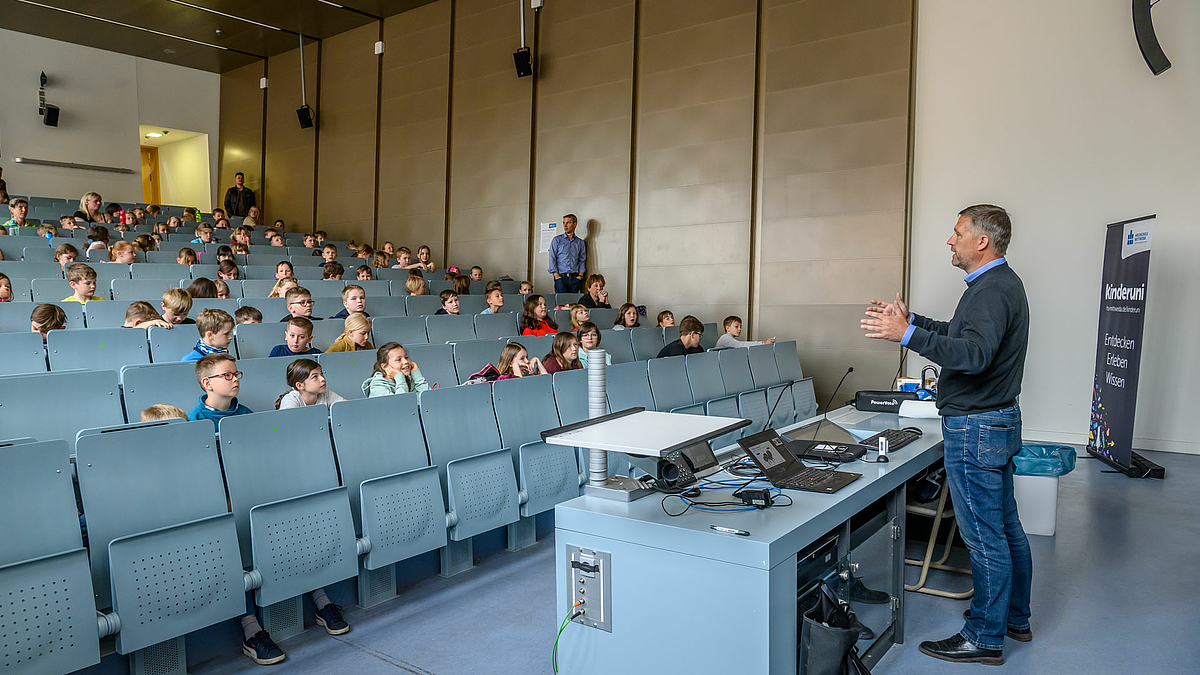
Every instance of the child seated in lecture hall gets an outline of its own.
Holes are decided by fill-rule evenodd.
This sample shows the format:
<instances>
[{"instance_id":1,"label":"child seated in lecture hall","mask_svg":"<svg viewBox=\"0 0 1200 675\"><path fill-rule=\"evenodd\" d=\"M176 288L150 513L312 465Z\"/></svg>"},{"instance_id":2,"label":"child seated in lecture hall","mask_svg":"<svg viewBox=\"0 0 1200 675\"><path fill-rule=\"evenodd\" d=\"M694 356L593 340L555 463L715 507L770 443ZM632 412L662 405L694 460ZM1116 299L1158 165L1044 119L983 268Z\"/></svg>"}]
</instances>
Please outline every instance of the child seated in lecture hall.
<instances>
[{"instance_id":1,"label":"child seated in lecture hall","mask_svg":"<svg viewBox=\"0 0 1200 675\"><path fill-rule=\"evenodd\" d=\"M533 285L528 281L522 281L519 286L518 293L522 295L527 295L533 293Z\"/></svg>"},{"instance_id":2,"label":"child seated in lecture hall","mask_svg":"<svg viewBox=\"0 0 1200 675\"><path fill-rule=\"evenodd\" d=\"M316 244L316 237L312 234L304 234L302 241L302 246L306 248L315 248Z\"/></svg>"},{"instance_id":3,"label":"child seated in lecture hall","mask_svg":"<svg viewBox=\"0 0 1200 675\"><path fill-rule=\"evenodd\" d=\"M10 278L6 275L0 272L0 302L10 302L13 300L12 285Z\"/></svg>"},{"instance_id":4,"label":"child seated in lecture hall","mask_svg":"<svg viewBox=\"0 0 1200 675\"><path fill-rule=\"evenodd\" d=\"M48 223L40 224L35 231L35 235L41 237L49 236L54 237L58 236L57 229L54 225Z\"/></svg>"},{"instance_id":5,"label":"child seated in lecture hall","mask_svg":"<svg viewBox=\"0 0 1200 675\"><path fill-rule=\"evenodd\" d=\"M72 216L68 215L60 216L59 225L64 231L69 231L77 229L85 229L78 224Z\"/></svg>"},{"instance_id":6,"label":"child seated in lecture hall","mask_svg":"<svg viewBox=\"0 0 1200 675\"><path fill-rule=\"evenodd\" d=\"M368 398L405 393L426 391L430 389L430 385L421 373L417 364L409 359L406 349L399 343L392 341L384 344L378 348L372 376L363 382L362 391Z\"/></svg>"},{"instance_id":7,"label":"child seated in lecture hall","mask_svg":"<svg viewBox=\"0 0 1200 675\"><path fill-rule=\"evenodd\" d=\"M205 224L201 224L194 228L194 234L197 236L190 243L200 243L205 244L212 243L213 229L209 226Z\"/></svg>"},{"instance_id":8,"label":"child seated in lecture hall","mask_svg":"<svg viewBox=\"0 0 1200 675\"><path fill-rule=\"evenodd\" d=\"M669 310L662 310L657 316L657 327L671 327L676 325L673 313Z\"/></svg>"},{"instance_id":9,"label":"child seated in lecture hall","mask_svg":"<svg viewBox=\"0 0 1200 675\"><path fill-rule=\"evenodd\" d=\"M87 239L88 241L87 250L98 249L107 249L109 242L109 231L104 225L93 225L88 228Z\"/></svg>"},{"instance_id":10,"label":"child seated in lecture hall","mask_svg":"<svg viewBox=\"0 0 1200 675\"><path fill-rule=\"evenodd\" d=\"M73 291L72 295L64 298L62 302L79 302L85 304L90 301L103 300L100 296L95 295L97 284L97 276L95 270L84 263L74 263L66 268L66 279Z\"/></svg>"},{"instance_id":11,"label":"child seated in lecture hall","mask_svg":"<svg viewBox=\"0 0 1200 675\"><path fill-rule=\"evenodd\" d=\"M234 261L234 256L232 248L228 245L220 245L217 250L215 256L218 265L225 260Z\"/></svg>"},{"instance_id":12,"label":"child seated in lecture hall","mask_svg":"<svg viewBox=\"0 0 1200 675\"><path fill-rule=\"evenodd\" d=\"M664 346L657 356L659 358L684 355L704 352L704 348L699 345L704 329L703 324L696 317L689 315L683 318L679 325L680 337Z\"/></svg>"},{"instance_id":13,"label":"child seated in lecture hall","mask_svg":"<svg viewBox=\"0 0 1200 675\"><path fill-rule=\"evenodd\" d=\"M187 413L180 408L170 404L155 404L141 411L140 418L141 422L159 421L178 418L188 420Z\"/></svg>"},{"instance_id":14,"label":"child seated in lecture hall","mask_svg":"<svg viewBox=\"0 0 1200 675\"><path fill-rule=\"evenodd\" d=\"M369 261L373 260L374 250L369 244L361 244L356 251L355 255L353 257Z\"/></svg>"},{"instance_id":15,"label":"child seated in lecture hall","mask_svg":"<svg viewBox=\"0 0 1200 675\"><path fill-rule=\"evenodd\" d=\"M328 262L323 265L322 272L322 280L342 280L344 269L340 263L334 262Z\"/></svg>"},{"instance_id":16,"label":"child seated in lecture hall","mask_svg":"<svg viewBox=\"0 0 1200 675\"><path fill-rule=\"evenodd\" d=\"M367 265L359 265L356 269L356 279L360 281L369 281L373 280L373 275L372 268Z\"/></svg>"},{"instance_id":17,"label":"child seated in lecture hall","mask_svg":"<svg viewBox=\"0 0 1200 675\"><path fill-rule=\"evenodd\" d=\"M235 358L226 353L205 355L196 362L195 374L202 391L198 404L188 413L188 421L207 420L213 421L215 431L221 419L234 415L247 414L251 412L247 407L237 402L237 395L240 389L240 380L242 373L237 370Z\"/></svg>"},{"instance_id":18,"label":"child seated in lecture hall","mask_svg":"<svg viewBox=\"0 0 1200 675\"><path fill-rule=\"evenodd\" d=\"M322 256L324 260L322 267L338 260L338 250L336 245L332 244L325 244L322 248Z\"/></svg>"},{"instance_id":19,"label":"child seated in lecture hall","mask_svg":"<svg viewBox=\"0 0 1200 675\"><path fill-rule=\"evenodd\" d=\"M579 345L578 339L574 333L558 332L553 340L550 353L543 358L542 363L549 374L565 370L581 369L582 365L578 359Z\"/></svg>"},{"instance_id":20,"label":"child seated in lecture hall","mask_svg":"<svg viewBox=\"0 0 1200 675\"><path fill-rule=\"evenodd\" d=\"M370 340L370 335L372 324L371 320L363 313L353 313L345 318L343 334L336 339L326 353L366 350L375 349Z\"/></svg>"},{"instance_id":21,"label":"child seated in lecture hall","mask_svg":"<svg viewBox=\"0 0 1200 675\"><path fill-rule=\"evenodd\" d=\"M775 344L775 338L773 337L763 341L744 341L739 339L742 332L742 321L739 317L731 315L725 318L723 323L724 333L718 339L715 346L717 349L721 349L754 346L764 344Z\"/></svg>"},{"instance_id":22,"label":"child seated in lecture hall","mask_svg":"<svg viewBox=\"0 0 1200 675\"><path fill-rule=\"evenodd\" d=\"M197 361L210 354L227 354L229 345L233 340L234 320L229 314L222 310L209 308L200 312L195 321L199 338L193 350L183 357L180 361Z\"/></svg>"},{"instance_id":23,"label":"child seated in lecture hall","mask_svg":"<svg viewBox=\"0 0 1200 675\"><path fill-rule=\"evenodd\" d=\"M30 331L41 334L44 344L49 331L65 328L66 318L65 310L58 305L46 303L39 305L32 310L30 317Z\"/></svg>"},{"instance_id":24,"label":"child seated in lecture hall","mask_svg":"<svg viewBox=\"0 0 1200 675\"><path fill-rule=\"evenodd\" d=\"M196 252L192 249L186 247L179 250L177 254L176 261L178 264L185 265L193 265L198 264L198 260Z\"/></svg>"},{"instance_id":25,"label":"child seated in lecture hall","mask_svg":"<svg viewBox=\"0 0 1200 675\"><path fill-rule=\"evenodd\" d=\"M422 245L418 248L417 255L417 265L416 269L420 269L423 272L436 272L436 266L431 257L431 248L427 245Z\"/></svg>"},{"instance_id":26,"label":"child seated in lecture hall","mask_svg":"<svg viewBox=\"0 0 1200 675\"><path fill-rule=\"evenodd\" d=\"M64 269L69 265L75 262L79 254L78 250L71 244L64 243L58 246L55 250L53 260L59 263Z\"/></svg>"},{"instance_id":27,"label":"child seated in lecture hall","mask_svg":"<svg viewBox=\"0 0 1200 675\"><path fill-rule=\"evenodd\" d=\"M516 342L509 342L503 348L497 364L497 370L501 373L496 380L501 380L521 377L529 375L544 375L549 374L545 366L537 357L529 358L524 346Z\"/></svg>"},{"instance_id":28,"label":"child seated in lecture hall","mask_svg":"<svg viewBox=\"0 0 1200 675\"><path fill-rule=\"evenodd\" d=\"M526 297L523 308L523 313L520 321L521 335L540 336L553 335L558 332L558 326L548 314L546 302L542 295L533 294Z\"/></svg>"},{"instance_id":29,"label":"child seated in lecture hall","mask_svg":"<svg viewBox=\"0 0 1200 675\"><path fill-rule=\"evenodd\" d=\"M285 295L285 300L289 314L281 319L280 322L287 321L294 317L301 317L312 320L321 320L322 317L312 317L313 306L313 302L311 294L305 287L297 286L288 290Z\"/></svg>"},{"instance_id":30,"label":"child seated in lecture hall","mask_svg":"<svg viewBox=\"0 0 1200 675\"><path fill-rule=\"evenodd\" d=\"M306 317L292 317L287 322L284 337L286 343L274 346L268 357L304 355L322 353L317 349L310 346L313 332L313 323Z\"/></svg>"},{"instance_id":31,"label":"child seated in lecture hall","mask_svg":"<svg viewBox=\"0 0 1200 675\"><path fill-rule=\"evenodd\" d=\"M631 328L640 327L639 313L637 307L631 303L625 303L620 306L614 322L613 330L622 330Z\"/></svg>"},{"instance_id":32,"label":"child seated in lecture hall","mask_svg":"<svg viewBox=\"0 0 1200 675\"><path fill-rule=\"evenodd\" d=\"M249 323L262 323L263 316L260 310L252 306L242 306L237 309L234 314L235 323L238 325ZM234 333L236 335L236 325Z\"/></svg>"},{"instance_id":33,"label":"child seated in lecture hall","mask_svg":"<svg viewBox=\"0 0 1200 675\"><path fill-rule=\"evenodd\" d=\"M219 279L213 281L216 288L216 299L230 299L230 289L228 285L224 280Z\"/></svg>"},{"instance_id":34,"label":"child seated in lecture hall","mask_svg":"<svg viewBox=\"0 0 1200 675\"><path fill-rule=\"evenodd\" d=\"M126 265L134 264L136 258L136 250L132 243L128 241L117 241L108 249L108 257L110 262Z\"/></svg>"},{"instance_id":35,"label":"child seated in lecture hall","mask_svg":"<svg viewBox=\"0 0 1200 675\"><path fill-rule=\"evenodd\" d=\"M394 244L390 241L385 241L381 248L376 252L381 252L387 255L389 260L395 257L395 249Z\"/></svg>"},{"instance_id":36,"label":"child seated in lecture hall","mask_svg":"<svg viewBox=\"0 0 1200 675\"><path fill-rule=\"evenodd\" d=\"M277 263L275 277L277 279L281 279L295 276L293 264L289 261L284 260Z\"/></svg>"},{"instance_id":37,"label":"child seated in lecture hall","mask_svg":"<svg viewBox=\"0 0 1200 675\"><path fill-rule=\"evenodd\" d=\"M581 304L572 304L569 308L571 319L571 329L573 333L578 333L583 323L590 321L590 313L587 307Z\"/></svg>"},{"instance_id":38,"label":"child seated in lecture hall","mask_svg":"<svg viewBox=\"0 0 1200 675\"><path fill-rule=\"evenodd\" d=\"M188 324L195 324L194 320L188 318L192 303L192 296L186 289L176 288L169 288L163 293L161 303L162 313L161 318L175 325Z\"/></svg>"},{"instance_id":39,"label":"child seated in lecture hall","mask_svg":"<svg viewBox=\"0 0 1200 675\"><path fill-rule=\"evenodd\" d=\"M470 279L467 275L457 274L453 280L452 290L453 290L460 295L470 295Z\"/></svg>"},{"instance_id":40,"label":"child seated in lecture hall","mask_svg":"<svg viewBox=\"0 0 1200 675\"><path fill-rule=\"evenodd\" d=\"M460 311L460 305L459 294L452 290L448 289L441 292L439 295L442 307L434 314L439 315L444 315L449 314L458 315Z\"/></svg>"},{"instance_id":41,"label":"child seated in lecture hall","mask_svg":"<svg viewBox=\"0 0 1200 675\"><path fill-rule=\"evenodd\" d=\"M192 281L187 290L193 299L198 298L217 298L217 288L215 282L205 277L198 277Z\"/></svg>"},{"instance_id":42,"label":"child seated in lecture hall","mask_svg":"<svg viewBox=\"0 0 1200 675\"><path fill-rule=\"evenodd\" d=\"M375 268L388 268L390 261L390 255L384 251L380 250L381 251L376 251L372 258L370 267Z\"/></svg>"},{"instance_id":43,"label":"child seated in lecture hall","mask_svg":"<svg viewBox=\"0 0 1200 675\"><path fill-rule=\"evenodd\" d=\"M412 261L412 255L411 250L403 246L398 249L395 255L397 263L391 267L394 269L410 269L416 266Z\"/></svg>"},{"instance_id":44,"label":"child seated in lecture hall","mask_svg":"<svg viewBox=\"0 0 1200 675\"><path fill-rule=\"evenodd\" d=\"M326 232L322 230L318 230L314 233L315 239L317 244L323 245L328 236Z\"/></svg>"},{"instance_id":45,"label":"child seated in lecture hall","mask_svg":"<svg viewBox=\"0 0 1200 675\"><path fill-rule=\"evenodd\" d=\"M156 245L150 235L146 234L139 234L134 238L133 243L136 249L144 253L156 250Z\"/></svg>"},{"instance_id":46,"label":"child seated in lecture hall","mask_svg":"<svg viewBox=\"0 0 1200 675\"><path fill-rule=\"evenodd\" d=\"M426 283L423 277L416 275L410 275L405 283L405 289L409 295L425 295L427 292Z\"/></svg>"},{"instance_id":47,"label":"child seated in lecture hall","mask_svg":"<svg viewBox=\"0 0 1200 675\"><path fill-rule=\"evenodd\" d=\"M471 281L483 281L483 269L479 266L473 266L470 270L470 275L469 277Z\"/></svg>"},{"instance_id":48,"label":"child seated in lecture hall","mask_svg":"<svg viewBox=\"0 0 1200 675\"><path fill-rule=\"evenodd\" d=\"M578 358L582 367L586 369L588 362L588 351L599 348L602 336L598 327L592 321L586 321L580 324L579 333L579 343ZM607 365L611 365L611 353L605 352L605 360Z\"/></svg>"},{"instance_id":49,"label":"child seated in lecture hall","mask_svg":"<svg viewBox=\"0 0 1200 675\"><path fill-rule=\"evenodd\" d=\"M135 301L130 304L126 311L123 327L148 329L152 326L156 326L171 330L175 325L162 319L150 303L143 301Z\"/></svg>"},{"instance_id":50,"label":"child seated in lecture hall","mask_svg":"<svg viewBox=\"0 0 1200 675\"><path fill-rule=\"evenodd\" d=\"M322 368L316 361L309 359L299 359L289 364L286 370L286 380L290 389L277 399L275 407L279 410L317 405L331 406L345 398L328 389Z\"/></svg>"},{"instance_id":51,"label":"child seated in lecture hall","mask_svg":"<svg viewBox=\"0 0 1200 675\"><path fill-rule=\"evenodd\" d=\"M275 235L276 237L279 233L277 229L273 227L268 227L264 232L264 236L269 242Z\"/></svg>"},{"instance_id":52,"label":"child seated in lecture hall","mask_svg":"<svg viewBox=\"0 0 1200 675\"><path fill-rule=\"evenodd\" d=\"M240 280L240 271L235 263L231 260L223 260L218 265L218 279L225 280Z\"/></svg>"},{"instance_id":53,"label":"child seated in lecture hall","mask_svg":"<svg viewBox=\"0 0 1200 675\"><path fill-rule=\"evenodd\" d=\"M273 247L285 247L284 237L277 233L269 236L269 245Z\"/></svg>"},{"instance_id":54,"label":"child seated in lecture hall","mask_svg":"<svg viewBox=\"0 0 1200 675\"><path fill-rule=\"evenodd\" d=\"M298 286L298 280L293 277L289 276L278 279L267 298L285 297L288 290Z\"/></svg>"},{"instance_id":55,"label":"child seated in lecture hall","mask_svg":"<svg viewBox=\"0 0 1200 675\"><path fill-rule=\"evenodd\" d=\"M365 311L366 303L366 297L365 290L360 286L356 284L346 285L341 293L344 308L332 317L332 319L344 319L354 313L361 313L369 318L370 314Z\"/></svg>"},{"instance_id":56,"label":"child seated in lecture hall","mask_svg":"<svg viewBox=\"0 0 1200 675\"><path fill-rule=\"evenodd\" d=\"M497 287L486 291L485 300L488 306L479 313L483 314L494 314L500 311L504 304L504 300L501 288Z\"/></svg>"}]
</instances>

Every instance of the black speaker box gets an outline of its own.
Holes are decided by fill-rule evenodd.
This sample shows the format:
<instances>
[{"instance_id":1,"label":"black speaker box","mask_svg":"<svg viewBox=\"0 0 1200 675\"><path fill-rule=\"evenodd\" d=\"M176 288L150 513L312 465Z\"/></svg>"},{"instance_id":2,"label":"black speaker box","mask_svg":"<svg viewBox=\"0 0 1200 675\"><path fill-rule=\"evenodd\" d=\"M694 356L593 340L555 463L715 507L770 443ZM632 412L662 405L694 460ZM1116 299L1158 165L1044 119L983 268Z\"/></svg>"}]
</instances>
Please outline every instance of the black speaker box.
<instances>
[{"instance_id":1,"label":"black speaker box","mask_svg":"<svg viewBox=\"0 0 1200 675\"><path fill-rule=\"evenodd\" d=\"M522 47L513 53L514 60L518 77L527 77L532 75L532 60L531 53L528 47Z\"/></svg>"},{"instance_id":2,"label":"black speaker box","mask_svg":"<svg viewBox=\"0 0 1200 675\"><path fill-rule=\"evenodd\" d=\"M854 406L857 410L867 412L884 412L897 413L901 403L906 400L916 400L918 397L916 393L904 391L857 391L854 401Z\"/></svg>"},{"instance_id":3,"label":"black speaker box","mask_svg":"<svg viewBox=\"0 0 1200 675\"><path fill-rule=\"evenodd\" d=\"M313 112L310 106L304 105L296 110L301 128L310 128L314 126Z\"/></svg>"},{"instance_id":4,"label":"black speaker box","mask_svg":"<svg viewBox=\"0 0 1200 675\"><path fill-rule=\"evenodd\" d=\"M43 123L48 126L57 127L58 125L60 110L58 106L46 104L43 116Z\"/></svg>"}]
</instances>

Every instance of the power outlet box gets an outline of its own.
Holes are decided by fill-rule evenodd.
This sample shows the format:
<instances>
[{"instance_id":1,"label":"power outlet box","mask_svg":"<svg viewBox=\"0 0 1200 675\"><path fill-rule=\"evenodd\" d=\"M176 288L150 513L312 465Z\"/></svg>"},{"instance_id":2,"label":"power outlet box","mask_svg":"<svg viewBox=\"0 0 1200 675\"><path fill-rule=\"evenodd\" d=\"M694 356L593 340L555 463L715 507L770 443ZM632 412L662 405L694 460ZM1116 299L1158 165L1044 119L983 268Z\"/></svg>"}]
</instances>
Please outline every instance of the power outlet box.
<instances>
[{"instance_id":1,"label":"power outlet box","mask_svg":"<svg viewBox=\"0 0 1200 675\"><path fill-rule=\"evenodd\" d=\"M573 622L612 633L612 616L611 585L612 581L611 554L571 545L566 545L566 564L567 585L570 590L569 596L571 606L576 607L583 612L573 619Z\"/></svg>"}]
</instances>

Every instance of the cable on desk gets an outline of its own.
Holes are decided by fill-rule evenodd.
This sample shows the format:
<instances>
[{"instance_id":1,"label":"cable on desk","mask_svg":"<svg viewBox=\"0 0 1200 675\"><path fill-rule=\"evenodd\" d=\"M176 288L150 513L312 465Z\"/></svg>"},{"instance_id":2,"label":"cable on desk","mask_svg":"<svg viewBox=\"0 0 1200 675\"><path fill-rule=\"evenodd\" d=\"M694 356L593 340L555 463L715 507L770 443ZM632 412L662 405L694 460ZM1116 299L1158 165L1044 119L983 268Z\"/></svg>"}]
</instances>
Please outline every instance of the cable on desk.
<instances>
[{"instance_id":1,"label":"cable on desk","mask_svg":"<svg viewBox=\"0 0 1200 675\"><path fill-rule=\"evenodd\" d=\"M557 652L559 640L564 630L571 621L582 613L578 608L581 603L576 601L561 624L552 647L552 668L555 675L558 673Z\"/></svg>"}]
</instances>

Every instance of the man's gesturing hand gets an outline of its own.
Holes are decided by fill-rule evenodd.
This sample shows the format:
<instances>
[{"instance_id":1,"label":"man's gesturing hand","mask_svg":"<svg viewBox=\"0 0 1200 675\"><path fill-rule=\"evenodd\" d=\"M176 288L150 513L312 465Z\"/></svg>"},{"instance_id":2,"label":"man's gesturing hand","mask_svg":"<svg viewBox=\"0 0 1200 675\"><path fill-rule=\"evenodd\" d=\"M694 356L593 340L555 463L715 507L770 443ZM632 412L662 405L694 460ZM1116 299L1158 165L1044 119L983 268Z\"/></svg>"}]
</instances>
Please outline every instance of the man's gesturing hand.
<instances>
[{"instance_id":1,"label":"man's gesturing hand","mask_svg":"<svg viewBox=\"0 0 1200 675\"><path fill-rule=\"evenodd\" d=\"M866 332L864 336L874 339L884 339L898 343L903 337L908 328L910 312L898 292L893 303L876 300L872 300L865 313L867 318L860 320L860 327Z\"/></svg>"}]
</instances>

